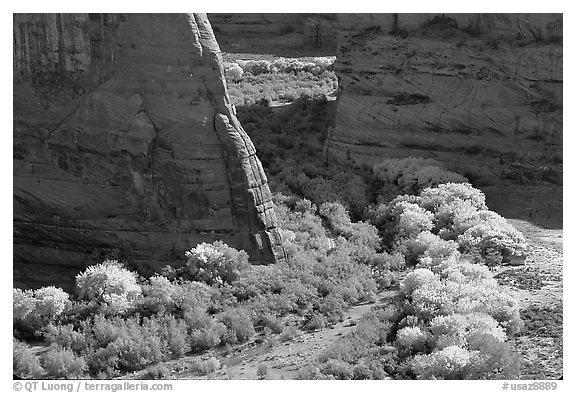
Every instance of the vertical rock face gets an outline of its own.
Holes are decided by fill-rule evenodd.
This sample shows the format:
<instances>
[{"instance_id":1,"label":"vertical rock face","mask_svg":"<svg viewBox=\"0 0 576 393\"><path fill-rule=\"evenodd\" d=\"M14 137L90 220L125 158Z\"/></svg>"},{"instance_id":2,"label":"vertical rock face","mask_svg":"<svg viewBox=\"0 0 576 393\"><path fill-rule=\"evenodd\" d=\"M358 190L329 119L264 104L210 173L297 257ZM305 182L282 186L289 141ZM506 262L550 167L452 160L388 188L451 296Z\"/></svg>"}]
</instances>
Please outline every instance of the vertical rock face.
<instances>
[{"instance_id":1,"label":"vertical rock face","mask_svg":"<svg viewBox=\"0 0 576 393\"><path fill-rule=\"evenodd\" d=\"M326 152L329 159L339 162L375 164L382 158L414 156L431 157L447 163L450 168L461 172L489 170L498 175L511 163L537 166L547 159L562 160L562 14L355 14L340 16L339 50L335 67L341 87L335 124L326 143Z\"/></svg>"},{"instance_id":2,"label":"vertical rock face","mask_svg":"<svg viewBox=\"0 0 576 393\"><path fill-rule=\"evenodd\" d=\"M208 15L219 43L222 48L229 52L279 54L290 56L298 56L305 53L309 55L326 54L335 54L337 45L336 40L338 28L337 21L337 14L312 14L292 13L288 14L260 13L251 14L247 13L229 14L215 13Z\"/></svg>"},{"instance_id":3,"label":"vertical rock face","mask_svg":"<svg viewBox=\"0 0 576 393\"><path fill-rule=\"evenodd\" d=\"M202 241L222 240L238 248L247 249L254 263L269 263L284 257L267 181L253 145L234 115L227 93L219 48L205 15L147 14L121 15L21 15L14 15L14 277L16 286L31 287L55 283L66 286L89 262L89 255L95 250L106 252L116 248L133 264L144 270L155 269L181 258L185 250Z\"/></svg>"}]
</instances>

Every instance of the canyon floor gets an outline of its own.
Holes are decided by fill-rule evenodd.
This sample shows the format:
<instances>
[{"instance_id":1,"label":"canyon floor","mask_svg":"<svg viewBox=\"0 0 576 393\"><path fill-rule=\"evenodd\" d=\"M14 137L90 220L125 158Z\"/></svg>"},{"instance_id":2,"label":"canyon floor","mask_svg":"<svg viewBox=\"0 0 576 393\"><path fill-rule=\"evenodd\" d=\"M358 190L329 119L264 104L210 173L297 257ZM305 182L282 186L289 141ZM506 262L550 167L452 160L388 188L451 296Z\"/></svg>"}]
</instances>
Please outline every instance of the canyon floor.
<instances>
[{"instance_id":1,"label":"canyon floor","mask_svg":"<svg viewBox=\"0 0 576 393\"><path fill-rule=\"evenodd\" d=\"M520 303L522 316L526 325L524 331L515 338L515 347L523 359L519 379L557 379L563 376L562 336L563 297L562 261L563 257L562 200L562 187L549 184L525 185L504 183L483 188L489 207L509 219L512 224L525 235L529 243L529 251L525 265L500 267L493 273L505 290L513 292ZM351 332L358 321L376 305L385 304L390 297L394 295L394 291L386 291L378 294L376 303L360 304L350 309L341 323L321 330L301 333L290 340L276 343L251 341L223 358L219 350L171 361L164 364L171 370L170 379L259 379L259 370L266 369L264 379L296 379L301 368L312 363L322 350L328 347L342 336ZM197 361L212 356L219 357L221 368L213 373L202 376L190 371L190 366Z\"/></svg>"}]
</instances>

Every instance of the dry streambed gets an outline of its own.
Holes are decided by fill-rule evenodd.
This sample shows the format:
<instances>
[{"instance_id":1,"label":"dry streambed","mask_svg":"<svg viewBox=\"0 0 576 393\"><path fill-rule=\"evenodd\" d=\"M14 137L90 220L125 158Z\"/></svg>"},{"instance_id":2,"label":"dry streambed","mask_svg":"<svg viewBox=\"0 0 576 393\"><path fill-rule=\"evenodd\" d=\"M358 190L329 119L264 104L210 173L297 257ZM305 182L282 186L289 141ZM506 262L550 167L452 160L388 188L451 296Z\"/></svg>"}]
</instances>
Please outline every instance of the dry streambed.
<instances>
[{"instance_id":1,"label":"dry streambed","mask_svg":"<svg viewBox=\"0 0 576 393\"><path fill-rule=\"evenodd\" d=\"M563 318L562 305L562 229L545 229L525 220L512 219L511 221L528 239L530 245L529 254L524 266L502 266L494 272L495 277L505 289L512 292L519 301L526 329L515 338L515 346L524 359L520 379L559 379L563 374L562 345L562 322ZM277 341L273 346L268 342L246 344L229 357L223 357L217 351L175 360L165 364L172 371L170 378L183 379L256 379L260 377L259 372L267 379L295 379L302 367L312 363L321 351L330 346L342 336L352 332L358 321L375 306L384 303L394 292L390 291L379 294L377 302L370 304L363 304L352 307L346 315L344 320L333 327L311 332L303 332L298 336L284 342ZM200 376L196 373L189 371L189 366L199 359L205 359L211 356L219 357L221 368L206 376Z\"/></svg>"},{"instance_id":2,"label":"dry streambed","mask_svg":"<svg viewBox=\"0 0 576 393\"><path fill-rule=\"evenodd\" d=\"M513 292L520 303L521 309L521 314L525 324L525 329L516 339L516 348L522 354L524 361L521 371L521 379L557 379L563 376L563 283L562 264L563 260L562 243L563 237L561 229L543 229L525 221L513 220L514 225L525 234L531 244L529 255L524 266L503 268L498 271L496 277L500 283Z\"/></svg>"}]
</instances>

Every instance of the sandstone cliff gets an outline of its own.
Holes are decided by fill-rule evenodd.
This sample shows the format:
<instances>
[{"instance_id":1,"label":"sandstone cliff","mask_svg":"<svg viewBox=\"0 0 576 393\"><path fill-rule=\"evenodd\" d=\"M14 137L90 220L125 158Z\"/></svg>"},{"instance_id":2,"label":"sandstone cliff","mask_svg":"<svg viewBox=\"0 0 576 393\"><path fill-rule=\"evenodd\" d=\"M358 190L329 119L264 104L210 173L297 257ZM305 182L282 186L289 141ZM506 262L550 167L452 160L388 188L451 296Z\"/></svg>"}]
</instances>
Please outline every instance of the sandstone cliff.
<instances>
[{"instance_id":1,"label":"sandstone cliff","mask_svg":"<svg viewBox=\"0 0 576 393\"><path fill-rule=\"evenodd\" d=\"M562 14L353 14L339 16L340 30L336 69L340 90L335 124L325 144L327 159L341 163L373 165L382 158L414 156L430 157L446 162L451 169L474 175L505 176L517 169L561 183L562 140Z\"/></svg>"},{"instance_id":2,"label":"sandstone cliff","mask_svg":"<svg viewBox=\"0 0 576 393\"><path fill-rule=\"evenodd\" d=\"M336 52L337 44L338 14L312 14L294 13L286 14L264 13L254 14L248 13L226 14L207 14L215 31L217 40L224 51L236 53L259 53L293 57L308 55L332 55Z\"/></svg>"},{"instance_id":3,"label":"sandstone cliff","mask_svg":"<svg viewBox=\"0 0 576 393\"><path fill-rule=\"evenodd\" d=\"M95 249L104 253L116 248L134 265L145 271L156 269L181 257L185 250L200 242L220 239L238 248L247 249L254 263L268 263L284 257L266 177L252 143L233 114L224 79L220 51L207 18L203 14L183 15L14 14L14 286L29 287L50 284L67 285L89 262L89 256Z\"/></svg>"}]
</instances>

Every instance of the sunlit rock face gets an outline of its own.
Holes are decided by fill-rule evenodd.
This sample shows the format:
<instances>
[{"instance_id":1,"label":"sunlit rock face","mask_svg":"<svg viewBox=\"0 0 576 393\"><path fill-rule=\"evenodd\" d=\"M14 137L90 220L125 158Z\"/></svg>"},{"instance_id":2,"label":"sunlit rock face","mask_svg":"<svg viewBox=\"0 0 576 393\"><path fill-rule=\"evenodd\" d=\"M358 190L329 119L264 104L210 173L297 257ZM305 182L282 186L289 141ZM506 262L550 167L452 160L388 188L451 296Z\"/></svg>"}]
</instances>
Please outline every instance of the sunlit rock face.
<instances>
[{"instance_id":1,"label":"sunlit rock face","mask_svg":"<svg viewBox=\"0 0 576 393\"><path fill-rule=\"evenodd\" d=\"M494 176L513 175L516 169L528 176L541 177L554 182L561 182L562 143L562 14L352 14L339 16L338 52L335 67L340 87L335 124L325 144L327 159L333 162L373 165L383 158L415 156L435 158L454 170L478 176Z\"/></svg>"},{"instance_id":2,"label":"sunlit rock face","mask_svg":"<svg viewBox=\"0 0 576 393\"><path fill-rule=\"evenodd\" d=\"M220 51L207 18L204 14L112 15L90 14L14 14L14 286L35 287L48 284L71 286L74 275L94 261L94 253L105 255L116 249L131 264L143 271L151 271L183 258L184 251L201 242L219 240L248 251L254 263L271 263L284 257L267 180L252 143L233 114L224 79Z\"/></svg>"}]
</instances>

